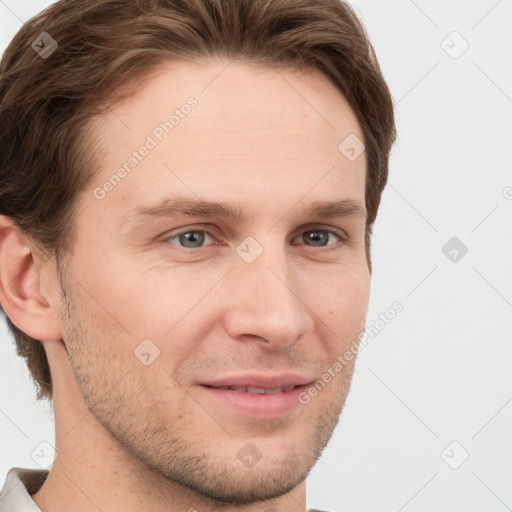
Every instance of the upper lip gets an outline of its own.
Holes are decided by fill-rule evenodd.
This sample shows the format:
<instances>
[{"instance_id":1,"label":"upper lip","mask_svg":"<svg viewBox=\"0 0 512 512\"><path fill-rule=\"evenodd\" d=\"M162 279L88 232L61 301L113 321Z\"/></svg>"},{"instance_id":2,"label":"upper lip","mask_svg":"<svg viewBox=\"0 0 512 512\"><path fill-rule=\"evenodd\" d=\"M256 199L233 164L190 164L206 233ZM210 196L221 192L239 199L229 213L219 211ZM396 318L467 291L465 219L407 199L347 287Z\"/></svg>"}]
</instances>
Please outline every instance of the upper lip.
<instances>
[{"instance_id":1,"label":"upper lip","mask_svg":"<svg viewBox=\"0 0 512 512\"><path fill-rule=\"evenodd\" d=\"M251 374L233 375L202 382L199 384L203 385L217 387L235 386L242 387L253 387L267 389L272 389L309 384L313 379L302 375L290 373L286 373L274 375Z\"/></svg>"}]
</instances>

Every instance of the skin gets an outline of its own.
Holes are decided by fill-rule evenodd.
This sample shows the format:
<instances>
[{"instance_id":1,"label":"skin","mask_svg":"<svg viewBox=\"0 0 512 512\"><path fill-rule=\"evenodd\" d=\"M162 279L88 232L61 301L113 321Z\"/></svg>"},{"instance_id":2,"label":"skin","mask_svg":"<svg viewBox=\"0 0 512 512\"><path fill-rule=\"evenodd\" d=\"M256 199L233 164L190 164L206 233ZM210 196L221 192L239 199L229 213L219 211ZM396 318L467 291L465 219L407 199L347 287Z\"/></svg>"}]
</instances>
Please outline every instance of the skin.
<instances>
[{"instance_id":1,"label":"skin","mask_svg":"<svg viewBox=\"0 0 512 512\"><path fill-rule=\"evenodd\" d=\"M365 254L363 217L319 218L303 215L303 209L316 200L351 199L364 207L366 162L364 156L349 162L337 148L350 133L364 139L353 112L336 88L322 74L282 71L212 59L205 64L165 64L149 77L142 89L103 118L92 121L105 150L103 164L93 185L80 195L75 243L60 284L52 258L42 258L36 246L3 216L0 225L0 269L2 306L18 328L43 341L53 376L57 457L45 483L32 497L42 512L107 510L140 511L305 511L305 479L332 435L348 393L354 361L343 368L308 404L301 404L278 419L251 419L208 400L197 382L246 371L268 373L298 372L318 380L363 330L369 295L370 275ZM135 218L123 225L123 216L134 207L177 194L190 198L237 202L246 220L198 217ZM102 201L93 195L156 127L192 95L199 103ZM264 250L256 260L248 264L235 250L250 235ZM133 353L145 338L152 341L161 354L147 367ZM236 454L250 441L263 456L251 469L240 462ZM211 234L188 247L175 233L204 229ZM313 244L304 234L311 229L326 237L324 245ZM345 243L325 229L342 230L349 237Z\"/></svg>"}]
</instances>

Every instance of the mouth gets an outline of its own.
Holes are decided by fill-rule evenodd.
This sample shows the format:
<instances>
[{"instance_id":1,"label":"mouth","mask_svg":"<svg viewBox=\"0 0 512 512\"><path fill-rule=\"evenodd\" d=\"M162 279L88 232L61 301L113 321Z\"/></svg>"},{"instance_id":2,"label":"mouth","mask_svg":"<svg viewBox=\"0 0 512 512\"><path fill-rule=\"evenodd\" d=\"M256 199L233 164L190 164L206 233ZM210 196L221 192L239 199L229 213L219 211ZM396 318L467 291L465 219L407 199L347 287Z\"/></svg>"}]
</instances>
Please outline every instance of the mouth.
<instances>
[{"instance_id":1,"label":"mouth","mask_svg":"<svg viewBox=\"0 0 512 512\"><path fill-rule=\"evenodd\" d=\"M300 394L307 390L311 383L296 385L289 385L274 387L246 386L223 386L199 385L207 401L227 412L234 413L238 416L243 416L261 420L268 420L283 417L303 405L299 399Z\"/></svg>"},{"instance_id":2,"label":"mouth","mask_svg":"<svg viewBox=\"0 0 512 512\"><path fill-rule=\"evenodd\" d=\"M275 394L287 392L299 386L290 385L281 387L271 388L267 388L247 386L220 386L218 387L206 385L206 387L210 387L215 389L224 390L228 390L240 392L244 392L250 394L256 395L257 394Z\"/></svg>"}]
</instances>

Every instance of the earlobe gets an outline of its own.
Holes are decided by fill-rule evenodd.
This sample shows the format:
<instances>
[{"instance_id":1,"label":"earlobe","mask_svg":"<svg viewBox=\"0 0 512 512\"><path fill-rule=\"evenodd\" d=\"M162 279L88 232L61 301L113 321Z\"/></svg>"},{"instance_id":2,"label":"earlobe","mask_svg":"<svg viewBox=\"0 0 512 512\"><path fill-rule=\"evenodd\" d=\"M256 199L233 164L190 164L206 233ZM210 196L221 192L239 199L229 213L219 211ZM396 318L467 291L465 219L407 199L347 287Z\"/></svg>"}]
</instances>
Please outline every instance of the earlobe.
<instances>
[{"instance_id":1,"label":"earlobe","mask_svg":"<svg viewBox=\"0 0 512 512\"><path fill-rule=\"evenodd\" d=\"M0 301L6 314L17 327L28 335L35 339L49 341L62 339L61 332L55 308L59 305L50 299L46 290L41 290L41 272L44 272L48 265L43 265L34 255L23 233L9 217L0 215Z\"/></svg>"}]
</instances>

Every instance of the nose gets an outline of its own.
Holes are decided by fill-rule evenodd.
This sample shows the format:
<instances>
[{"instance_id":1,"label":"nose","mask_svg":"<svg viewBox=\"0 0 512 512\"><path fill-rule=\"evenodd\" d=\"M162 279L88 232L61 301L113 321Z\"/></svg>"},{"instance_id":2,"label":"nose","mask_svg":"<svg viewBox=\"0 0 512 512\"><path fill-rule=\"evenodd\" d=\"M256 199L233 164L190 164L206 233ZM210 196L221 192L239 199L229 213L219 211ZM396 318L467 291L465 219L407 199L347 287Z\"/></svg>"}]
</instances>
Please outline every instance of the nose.
<instances>
[{"instance_id":1,"label":"nose","mask_svg":"<svg viewBox=\"0 0 512 512\"><path fill-rule=\"evenodd\" d=\"M225 327L229 335L234 339L256 338L270 350L284 350L312 328L313 323L311 307L311 294L304 289L305 281L298 278L283 249L271 255L269 251L265 251L251 264L242 260L236 261L234 270L229 273L225 286L224 293L226 307L225 312Z\"/></svg>"}]
</instances>

